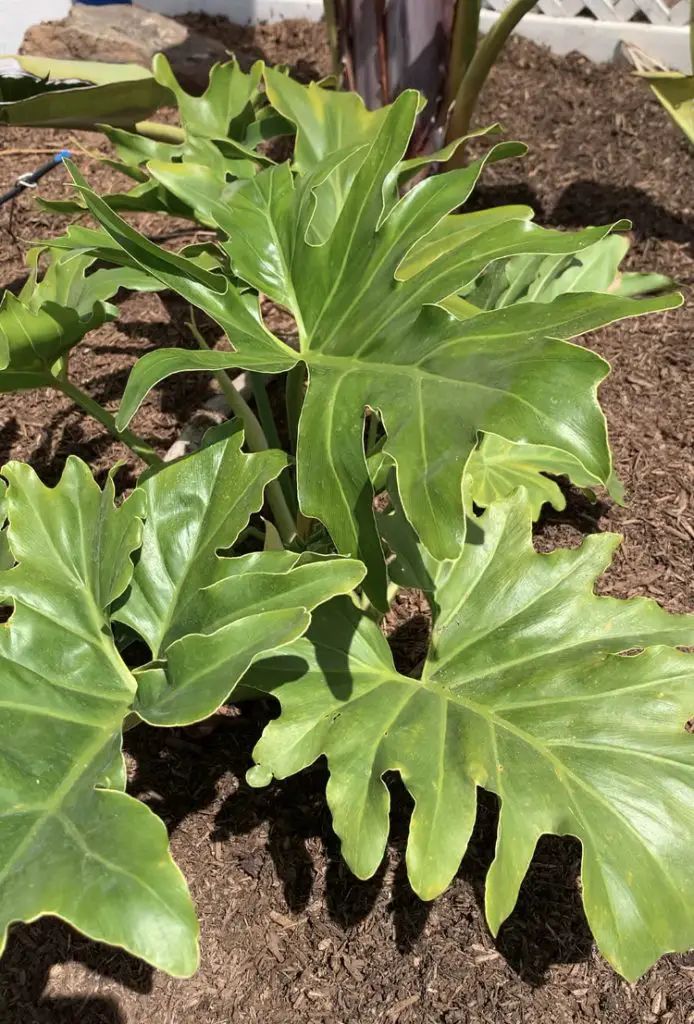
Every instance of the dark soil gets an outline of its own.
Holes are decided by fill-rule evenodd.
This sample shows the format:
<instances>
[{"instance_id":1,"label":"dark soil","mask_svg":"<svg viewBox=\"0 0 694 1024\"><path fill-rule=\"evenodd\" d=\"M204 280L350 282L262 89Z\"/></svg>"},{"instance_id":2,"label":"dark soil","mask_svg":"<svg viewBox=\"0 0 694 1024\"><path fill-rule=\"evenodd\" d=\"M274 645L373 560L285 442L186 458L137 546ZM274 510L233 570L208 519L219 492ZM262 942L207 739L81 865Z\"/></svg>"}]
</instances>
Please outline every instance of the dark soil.
<instances>
[{"instance_id":1,"label":"dark soil","mask_svg":"<svg viewBox=\"0 0 694 1024\"><path fill-rule=\"evenodd\" d=\"M322 765L259 793L242 782L266 710L248 707L221 717L213 734L141 728L128 735L133 793L150 803L171 829L174 854L190 882L201 920L203 961L199 974L191 981L173 981L117 951L87 941L62 924L49 920L14 928L0 970L1 1024L287 1024L363 1024L521 1024L694 1024L694 955L666 957L633 987L619 979L594 950L581 907L577 878L581 859L578 843L543 839L515 910L496 943L486 930L482 907L484 876L493 852L495 804L484 797L473 842L452 888L433 904L422 904L407 887L403 863L408 800L394 784L393 838L386 861L373 881L359 883L342 864L326 808ZM691 203L694 159L646 89L623 69L594 66L577 57L558 59L527 43L513 43L493 75L480 109L479 122L497 120L532 147L526 159L492 167L476 202L531 202L541 222L572 227L630 217L635 224L629 266L671 273L689 293L694 282L694 239ZM651 594L671 610L694 609L691 551L694 530L692 313L685 309L615 326L585 341L612 361L613 374L601 391L619 469L628 487L629 506L591 505L574 492L565 513L548 515L538 531L539 547L578 543L585 532L609 529L624 533L625 547L600 586L613 595ZM125 453L60 398L45 393L0 399L1 459L26 458L49 479L55 479L68 453L76 450L100 472ZM100 400L116 403L129 367L140 354L161 344L183 344L182 307L168 299L134 295L121 302L122 320L93 334L73 357L76 380ZM214 18L213 33L251 54L288 61L310 78L323 73L329 63L320 28L303 24L240 30ZM154 392L138 417L137 428L163 452L211 389L205 378L190 375ZM10 232L6 207L0 215L0 280L16 288L23 276L22 252L28 240L57 230L55 219L36 210L27 196L18 203ZM398 661L414 669L426 641L428 623L416 595L402 594L389 624ZM8 155L7 150L70 144L63 135L3 129L0 185L40 162L36 155ZM109 189L111 172L80 155L80 168L98 188ZM193 239L189 224L144 223L151 234L186 230L168 245ZM42 184L42 195L62 195L66 186L58 171ZM99 137L80 137L85 147L101 148ZM210 21L195 17L196 28L209 31Z\"/></svg>"}]
</instances>

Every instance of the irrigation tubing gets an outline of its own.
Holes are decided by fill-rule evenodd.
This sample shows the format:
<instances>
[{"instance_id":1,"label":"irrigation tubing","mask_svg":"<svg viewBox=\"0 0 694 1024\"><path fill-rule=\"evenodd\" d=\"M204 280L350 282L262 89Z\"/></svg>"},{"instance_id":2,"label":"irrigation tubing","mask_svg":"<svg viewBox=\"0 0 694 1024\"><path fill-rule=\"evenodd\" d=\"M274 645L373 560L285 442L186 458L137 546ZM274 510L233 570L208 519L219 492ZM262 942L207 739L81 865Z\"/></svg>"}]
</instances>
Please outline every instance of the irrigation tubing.
<instances>
[{"instance_id":1,"label":"irrigation tubing","mask_svg":"<svg viewBox=\"0 0 694 1024\"><path fill-rule=\"evenodd\" d=\"M52 170L63 162L64 159L71 157L71 153L68 149L63 149L33 171L22 174L17 178L15 184L7 191L0 196L0 207L14 199L27 189L34 188L37 182Z\"/></svg>"}]
</instances>

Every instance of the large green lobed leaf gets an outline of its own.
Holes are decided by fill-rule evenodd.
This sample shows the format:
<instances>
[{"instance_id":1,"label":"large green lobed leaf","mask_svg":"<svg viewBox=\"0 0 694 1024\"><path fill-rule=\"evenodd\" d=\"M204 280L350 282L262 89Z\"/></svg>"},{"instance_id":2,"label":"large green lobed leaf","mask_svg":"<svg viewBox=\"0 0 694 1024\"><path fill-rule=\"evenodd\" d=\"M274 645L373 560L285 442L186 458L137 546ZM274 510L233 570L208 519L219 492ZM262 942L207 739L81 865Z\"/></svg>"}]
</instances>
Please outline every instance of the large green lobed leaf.
<instances>
[{"instance_id":1,"label":"large green lobed leaf","mask_svg":"<svg viewBox=\"0 0 694 1024\"><path fill-rule=\"evenodd\" d=\"M693 644L694 616L674 616L643 598L624 601L593 595L594 580L608 566L619 539L611 535L591 536L577 549L537 555L531 542L531 509L523 491L487 510L456 561L436 563L424 556L431 583L434 631L420 680L396 672L386 641L374 624L346 601L334 601L317 614L309 634L279 657L258 663L243 682L279 699L282 714L268 725L253 754L258 765L248 776L253 784L286 777L326 755L330 773L327 796L346 861L359 877L370 877L380 865L388 834L389 793L382 776L396 770L415 801L407 848L407 870L415 891L426 900L445 890L459 868L475 819L477 785L495 792L501 803L496 852L487 880L485 911L495 934L513 908L538 840L545 833L578 836L583 846L582 889L587 917L601 951L627 979L639 977L663 952L694 946L694 930L689 897L694 881L694 737L684 729L694 703L694 659L668 646Z\"/></svg>"},{"instance_id":2,"label":"large green lobed leaf","mask_svg":"<svg viewBox=\"0 0 694 1024\"><path fill-rule=\"evenodd\" d=\"M463 473L480 431L495 433L507 440L556 448L583 467L584 474L608 484L612 470L605 425L595 391L609 368L598 356L565 341L617 319L677 305L680 297L667 296L636 301L611 294L562 294L550 302L524 302L472 314L461 320L438 305L467 288L490 264L519 255L565 256L582 253L610 234L610 228L592 228L574 233L544 230L529 222L525 208L512 209L447 236L441 252L413 270L405 261L469 195L486 161L428 178L398 199L397 182L418 109L419 95L405 92L388 110L372 140L357 146L360 161L328 237L319 245L310 230L327 202L332 218L345 181L327 195L325 185L341 167L334 154L307 173L294 177L286 164L269 168L239 186L230 197L214 201L210 178L209 214L228 238L224 245L237 276L294 314L301 346L298 355L257 326L251 332L235 313L240 298L232 281L223 295L213 291L213 281L140 237L81 184L81 191L92 213L131 257L227 327L238 365L255 369L261 358L305 362L310 380L299 424L297 471L299 501L304 515L322 520L342 554L359 555L369 566L368 592L380 606L385 606L385 569L372 506L373 493L363 448L364 409L378 410L387 435L384 450L393 459L404 510L430 552L438 558L454 558L465 535ZM189 181L184 168L152 163L151 174L184 201L199 189L199 178ZM129 380L123 405L130 416L153 381L150 363L141 362ZM172 372L175 360L188 369L186 355L160 352L155 357ZM486 160L499 159L521 151L511 143L493 148Z\"/></svg>"},{"instance_id":3,"label":"large green lobed leaf","mask_svg":"<svg viewBox=\"0 0 694 1024\"><path fill-rule=\"evenodd\" d=\"M13 462L2 471L9 483L7 502L9 543L18 565L0 576L0 595L14 604L12 619L0 634L0 865L0 934L4 943L9 923L50 913L62 917L93 938L119 945L175 975L190 975L197 964L197 923L184 880L171 860L164 825L144 806L122 792L98 787L119 757L122 725L135 694L136 682L118 654L109 630L108 607L127 587L132 569L131 554L140 544L142 503L138 494L116 510L112 483L101 493L84 464L71 457L59 484L52 490L43 486L28 466Z\"/></svg>"},{"instance_id":4,"label":"large green lobed leaf","mask_svg":"<svg viewBox=\"0 0 694 1024\"><path fill-rule=\"evenodd\" d=\"M314 607L357 586L365 571L361 563L343 559L311 559L278 550L234 557L231 548L262 501L265 486L286 464L278 451L249 456L241 450L243 436L233 424L211 436L205 449L146 478L118 508L111 478L102 492L83 463L71 457L56 487L46 488L27 465L11 462L2 472L10 487L0 486L0 537L0 604L15 606L8 624L0 628L0 949L10 924L52 914L63 918L93 938L119 946L174 975L191 975L198 963L198 925L185 882L170 857L165 826L150 810L124 792L126 779L121 749L123 724L141 718L160 726L204 719L224 702L255 658L270 654L303 635ZM153 660L138 659L125 624L150 645ZM114 619L127 649L127 665L113 637Z\"/></svg>"}]
</instances>

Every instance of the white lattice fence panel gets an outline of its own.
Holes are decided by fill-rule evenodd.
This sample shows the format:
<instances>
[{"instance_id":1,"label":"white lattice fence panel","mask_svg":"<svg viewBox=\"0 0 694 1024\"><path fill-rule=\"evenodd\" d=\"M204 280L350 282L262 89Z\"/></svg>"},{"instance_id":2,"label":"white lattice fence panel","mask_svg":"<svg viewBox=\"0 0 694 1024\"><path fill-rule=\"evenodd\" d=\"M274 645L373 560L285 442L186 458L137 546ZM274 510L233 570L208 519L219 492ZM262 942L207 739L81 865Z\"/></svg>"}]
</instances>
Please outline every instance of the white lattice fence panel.
<instances>
[{"instance_id":1,"label":"white lattice fence panel","mask_svg":"<svg viewBox=\"0 0 694 1024\"><path fill-rule=\"evenodd\" d=\"M534 9L519 24L517 32L543 43L560 54L576 50L597 61L612 59L622 42L635 44L667 67L691 73L688 38L689 0L538 0ZM508 4L510 0L482 0L481 28L485 32Z\"/></svg>"},{"instance_id":2,"label":"white lattice fence panel","mask_svg":"<svg viewBox=\"0 0 694 1024\"><path fill-rule=\"evenodd\" d=\"M539 0L534 11L552 17L573 17L584 15L603 21L624 23L636 19L642 22L644 18L649 22L656 25L684 26L688 21L689 0ZM483 6L491 10L500 11L507 6L509 0L483 0Z\"/></svg>"}]
</instances>

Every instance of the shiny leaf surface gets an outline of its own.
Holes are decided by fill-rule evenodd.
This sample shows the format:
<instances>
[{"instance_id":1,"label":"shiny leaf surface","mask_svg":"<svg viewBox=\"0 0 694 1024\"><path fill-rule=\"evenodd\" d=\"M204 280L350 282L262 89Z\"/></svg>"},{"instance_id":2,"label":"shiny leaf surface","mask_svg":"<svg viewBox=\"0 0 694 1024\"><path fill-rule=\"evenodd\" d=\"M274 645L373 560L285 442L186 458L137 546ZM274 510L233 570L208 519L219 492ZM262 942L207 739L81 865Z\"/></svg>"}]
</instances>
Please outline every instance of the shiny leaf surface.
<instances>
[{"instance_id":1,"label":"shiny leaf surface","mask_svg":"<svg viewBox=\"0 0 694 1024\"><path fill-rule=\"evenodd\" d=\"M251 516L262 504L264 488L286 467L286 457L276 450L247 455L240 450L244 434L232 426L233 433L146 479L139 489L146 495L148 512L143 532L142 547L128 592L114 616L141 636L150 648L153 663L138 672L138 715L155 725L187 724L207 717L225 700L254 659L301 636L309 625L311 609L337 595L347 593L360 582L365 572L362 563L346 559L301 563L299 557L283 551L236 557L220 554L230 550Z\"/></svg>"},{"instance_id":2,"label":"shiny leaf surface","mask_svg":"<svg viewBox=\"0 0 694 1024\"><path fill-rule=\"evenodd\" d=\"M601 951L626 978L635 979L666 951L688 949L694 942L689 896L694 879L691 848L694 837L694 737L684 729L694 703L694 659L668 645L692 645L694 616L671 616L650 600L595 597L594 580L608 566L619 539L610 535L589 536L578 549L536 554L531 541L531 509L522 491L487 510L456 561L426 564L433 583L434 629L421 680L398 674L379 628L344 599L333 602L316 614L310 633L280 656L256 664L243 683L275 696L283 707L279 718L269 724L256 747L249 782L256 784L295 773L325 755L330 773L327 795L345 859L359 878L372 876L382 859L388 835L389 793L382 776L397 770L415 802L409 830L406 867L415 892L431 900L449 884L460 864L475 820L477 785L496 793L501 804L496 853L487 878L485 912L494 933L511 912L539 838L546 833L577 835L583 845L582 892L587 917Z\"/></svg>"},{"instance_id":3,"label":"shiny leaf surface","mask_svg":"<svg viewBox=\"0 0 694 1024\"><path fill-rule=\"evenodd\" d=\"M389 109L372 142L367 145L329 237L316 246L309 230L323 203L335 208L323 185L340 167L334 155L309 173L295 178L286 164L269 168L237 187L227 201L209 207L214 220L229 239L223 243L236 276L290 310L299 329L300 355L277 342L292 363L299 357L309 369L309 385L299 424L297 467L299 501L304 515L322 520L341 554L360 556L369 566L368 592L380 607L385 607L385 570L372 507L373 494L363 448L364 409L378 410L387 435L384 449L394 462L404 510L430 552L438 558L455 557L464 538L463 473L480 431L496 433L508 440L557 448L581 464L585 472L607 484L612 471L603 418L595 391L608 366L590 351L566 344L566 340L623 317L677 306L680 297L667 296L637 301L610 294L563 293L549 302L527 301L458 318L436 305L470 286L487 267L514 257L574 257L609 236L610 228L591 228L577 233L543 230L530 222L524 207L468 223L421 267L410 256L469 195L486 161L423 180L398 200L397 179L419 104L418 94L405 93ZM222 322L218 304L235 301L233 283L220 299L191 280L200 274L121 226L92 193L82 190L92 214L140 265ZM254 367L259 329L244 337L230 322L229 333L241 366ZM157 177L164 185L177 175L179 198L185 198L185 174L157 166ZM487 161L519 153L512 143L492 148ZM262 337L269 356L272 342Z\"/></svg>"},{"instance_id":4,"label":"shiny leaf surface","mask_svg":"<svg viewBox=\"0 0 694 1024\"><path fill-rule=\"evenodd\" d=\"M170 857L165 826L142 804L127 795L121 744L123 724L133 725L137 715L157 725L196 722L216 710L255 658L277 652L304 634L313 608L356 587L365 573L362 563L275 550L235 556L231 545L262 503L264 488L287 464L279 451L246 456L241 450L243 436L232 423L211 431L202 450L143 479L125 503L115 507L112 477L102 492L83 463L71 457L57 486L46 488L28 466L14 462L5 467L0 492L0 557L7 568L0 573L0 604L13 606L11 618L0 630L0 924L2 943L10 923L50 914L62 917L94 939L120 946L173 975L189 975L197 966L197 921L184 881ZM122 658L110 627L118 620L118 638L128 640L123 625L137 632L151 647L151 661L128 644L128 665Z\"/></svg>"},{"instance_id":5,"label":"shiny leaf surface","mask_svg":"<svg viewBox=\"0 0 694 1024\"><path fill-rule=\"evenodd\" d=\"M15 607L8 625L0 629L0 776L0 931L3 946L9 924L51 913L65 919L92 938L120 946L174 975L191 975L197 964L197 922L185 884L169 855L166 828L144 805L117 790L100 788L120 758L121 728L135 694L136 682L118 654L109 628L108 607L127 588L132 570L131 555L140 544L142 502L137 495L116 509L111 481L102 493L84 464L71 457L58 484L52 490L43 486L29 467L15 462L5 467L9 544L18 565L0 575L0 596Z\"/></svg>"}]
</instances>

